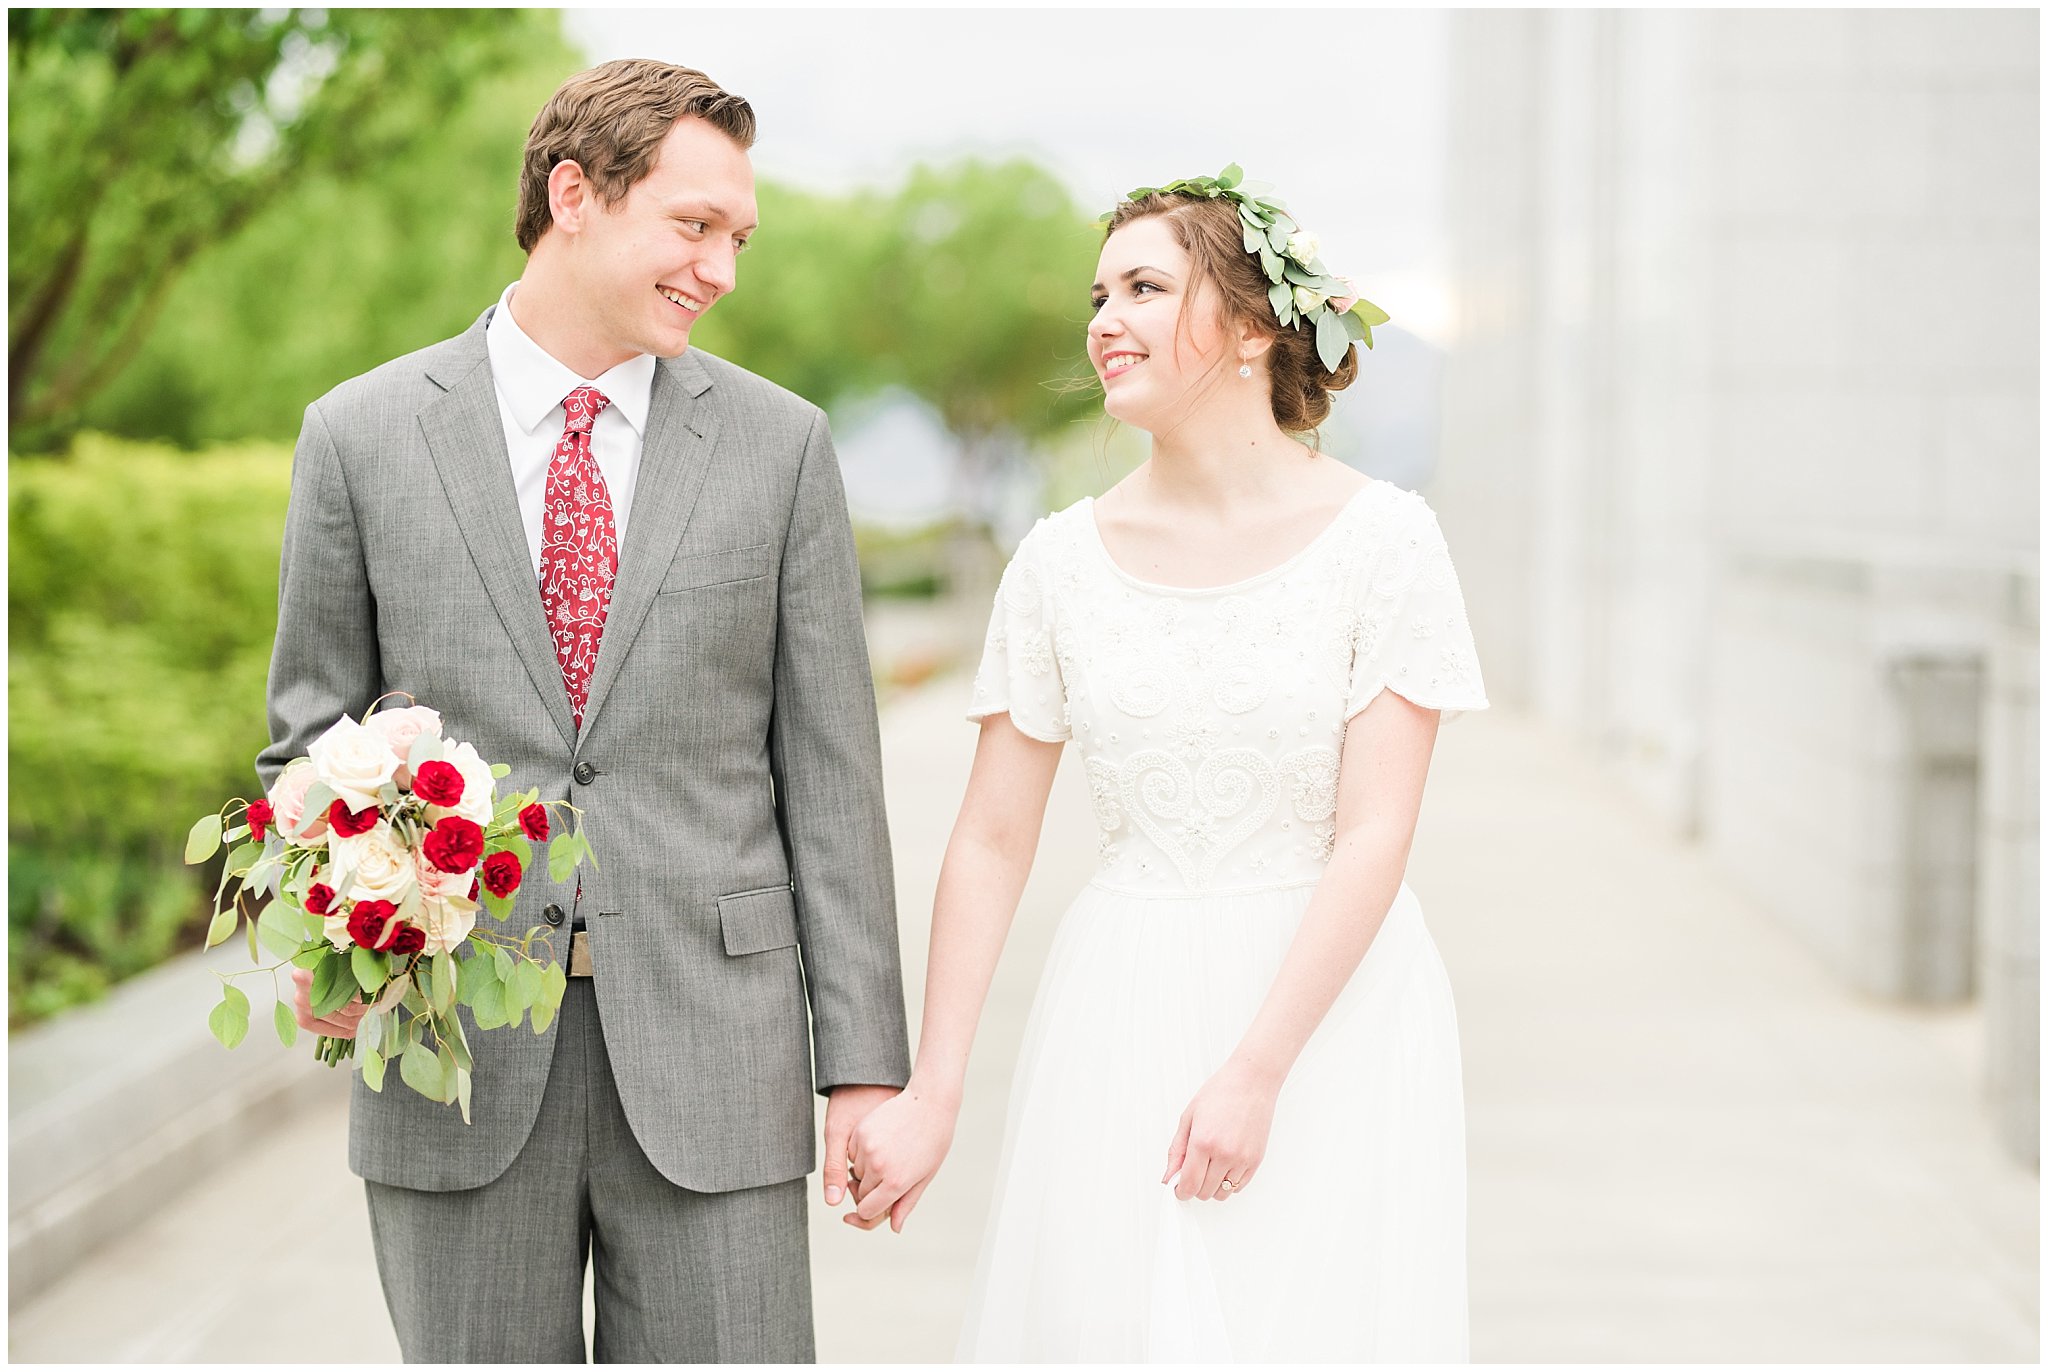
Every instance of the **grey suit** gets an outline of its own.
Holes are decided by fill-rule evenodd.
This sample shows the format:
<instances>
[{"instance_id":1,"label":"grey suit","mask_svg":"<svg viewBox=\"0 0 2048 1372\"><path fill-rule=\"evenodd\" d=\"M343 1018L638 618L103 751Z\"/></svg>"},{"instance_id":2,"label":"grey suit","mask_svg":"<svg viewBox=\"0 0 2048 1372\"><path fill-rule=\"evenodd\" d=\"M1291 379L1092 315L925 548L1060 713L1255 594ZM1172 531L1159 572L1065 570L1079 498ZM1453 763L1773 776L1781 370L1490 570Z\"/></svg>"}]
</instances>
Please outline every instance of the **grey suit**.
<instances>
[{"instance_id":1,"label":"grey suit","mask_svg":"<svg viewBox=\"0 0 2048 1372\"><path fill-rule=\"evenodd\" d=\"M849 1083L903 1084L908 1055L875 713L844 494L825 418L816 407L737 367L694 350L657 366L637 486L580 737L572 717L519 519L485 345L487 313L463 334L347 382L309 406L294 461L269 697L272 742L257 762L266 785L334 719L398 688L443 713L446 730L512 770L500 788L532 788L582 808L601 868L584 868L580 906L594 947L594 999L563 1009L586 1017L647 1172L694 1196L779 1186L801 1206L801 1178L815 1166L811 1092ZM560 1027L476 1032L472 1123L388 1080L381 1095L354 1084L349 1163L370 1185L388 1291L402 1193L477 1191L508 1177L558 1093ZM574 881L558 885L530 870L505 929L520 933L574 900ZM497 1247L479 1266L499 1269L517 1254ZM672 1356L721 1355L696 1343Z\"/></svg>"}]
</instances>

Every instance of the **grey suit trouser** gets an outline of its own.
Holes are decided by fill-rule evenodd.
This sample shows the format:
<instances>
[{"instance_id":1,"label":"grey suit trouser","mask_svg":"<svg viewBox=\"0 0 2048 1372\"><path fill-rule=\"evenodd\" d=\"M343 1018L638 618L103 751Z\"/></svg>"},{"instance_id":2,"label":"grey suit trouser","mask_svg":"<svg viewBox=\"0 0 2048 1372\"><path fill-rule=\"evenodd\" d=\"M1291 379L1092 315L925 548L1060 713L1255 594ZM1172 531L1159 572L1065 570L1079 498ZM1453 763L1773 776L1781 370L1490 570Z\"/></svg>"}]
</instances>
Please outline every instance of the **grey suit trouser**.
<instances>
[{"instance_id":1,"label":"grey suit trouser","mask_svg":"<svg viewBox=\"0 0 2048 1372\"><path fill-rule=\"evenodd\" d=\"M480 1188L439 1193L365 1182L379 1272L404 1359L410 1362L585 1362L582 1291L586 1260L592 1264L596 1362L808 1362L815 1361L804 1179L719 1194L687 1191L664 1179L641 1151L618 1098L590 979L569 981L543 1101L532 1134L506 1173Z\"/></svg>"}]
</instances>

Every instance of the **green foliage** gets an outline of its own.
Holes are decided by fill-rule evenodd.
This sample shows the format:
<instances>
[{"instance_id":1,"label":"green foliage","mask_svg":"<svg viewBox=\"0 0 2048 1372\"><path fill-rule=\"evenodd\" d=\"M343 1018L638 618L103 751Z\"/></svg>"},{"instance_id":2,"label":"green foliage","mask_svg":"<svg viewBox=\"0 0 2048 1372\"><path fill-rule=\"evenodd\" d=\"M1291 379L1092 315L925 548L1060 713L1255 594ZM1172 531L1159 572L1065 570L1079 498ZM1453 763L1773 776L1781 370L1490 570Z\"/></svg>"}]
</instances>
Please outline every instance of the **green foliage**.
<instances>
[{"instance_id":1,"label":"green foliage","mask_svg":"<svg viewBox=\"0 0 2048 1372\"><path fill-rule=\"evenodd\" d=\"M9 16L10 440L14 450L63 438L148 338L192 259L224 243L293 191L320 180L370 182L382 210L409 233L406 248L425 278L445 253L469 263L460 238L422 236L447 225L434 182L395 182L392 164L432 143L444 171L475 150L463 140L444 141L465 92L484 76L540 57L552 60L555 81L579 64L562 48L553 12L430 10L187 10L13 10ZM263 297L269 325L246 337L245 356L293 335L292 324L309 324L296 271L230 283ZM350 236L376 224L359 220L355 206L316 194L298 205L301 228L323 207L335 217L296 242L299 249L344 248L331 279L349 283ZM344 308L323 323L329 332L350 333L375 313L334 292L319 302ZM390 250L389 238L371 231L365 251ZM205 311L217 302L187 293L181 304ZM511 129L514 147L537 101ZM386 284L376 273L353 285ZM187 405L210 397L187 391Z\"/></svg>"},{"instance_id":2,"label":"green foliage","mask_svg":"<svg viewBox=\"0 0 2048 1372\"><path fill-rule=\"evenodd\" d=\"M202 938L213 871L185 871L181 816L217 809L228 796L254 794L253 760L266 741L264 684L275 621L277 566L288 487L288 454L274 447L244 447L197 456L102 439L88 439L64 462L15 459L10 463L9 631L10 1019L17 1024L84 998Z\"/></svg>"}]
</instances>

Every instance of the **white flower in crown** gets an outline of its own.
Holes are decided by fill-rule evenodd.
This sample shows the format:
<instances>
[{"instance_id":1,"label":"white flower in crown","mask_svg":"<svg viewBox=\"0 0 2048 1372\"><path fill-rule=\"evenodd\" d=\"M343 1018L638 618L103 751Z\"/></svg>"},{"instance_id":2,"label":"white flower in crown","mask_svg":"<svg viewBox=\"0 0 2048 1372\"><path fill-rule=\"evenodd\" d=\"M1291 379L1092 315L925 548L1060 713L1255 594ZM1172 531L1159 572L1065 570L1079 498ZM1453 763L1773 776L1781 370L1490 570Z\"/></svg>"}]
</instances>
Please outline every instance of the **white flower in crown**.
<instances>
[{"instance_id":1,"label":"white flower in crown","mask_svg":"<svg viewBox=\"0 0 2048 1372\"><path fill-rule=\"evenodd\" d=\"M1293 298L1297 309L1306 314L1316 309L1326 301L1325 296L1305 286L1296 285L1293 289Z\"/></svg>"},{"instance_id":2,"label":"white flower in crown","mask_svg":"<svg viewBox=\"0 0 2048 1372\"><path fill-rule=\"evenodd\" d=\"M1309 267L1319 255L1320 245L1319 238L1311 231L1300 229L1291 234L1287 241L1287 255L1302 266Z\"/></svg>"}]
</instances>

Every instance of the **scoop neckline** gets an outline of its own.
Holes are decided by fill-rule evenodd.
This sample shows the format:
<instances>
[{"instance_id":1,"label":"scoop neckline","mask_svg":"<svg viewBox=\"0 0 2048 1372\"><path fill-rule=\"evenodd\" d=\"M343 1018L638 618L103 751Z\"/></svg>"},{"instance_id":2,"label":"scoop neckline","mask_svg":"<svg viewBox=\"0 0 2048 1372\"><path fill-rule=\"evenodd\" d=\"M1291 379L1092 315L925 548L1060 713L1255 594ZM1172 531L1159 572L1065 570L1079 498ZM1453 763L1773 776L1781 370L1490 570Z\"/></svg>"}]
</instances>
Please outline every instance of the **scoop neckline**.
<instances>
[{"instance_id":1,"label":"scoop neckline","mask_svg":"<svg viewBox=\"0 0 2048 1372\"><path fill-rule=\"evenodd\" d=\"M1329 540L1357 506L1376 489L1389 483L1377 478L1368 478L1368 482L1354 494L1308 543L1277 565L1234 582L1213 586L1191 587L1146 581L1131 574L1116 561L1102 537L1095 513L1096 497L1086 496L1085 522L1092 544L1106 566L1120 579L1138 588L1164 594L1194 596L1222 594L1245 589L1287 573Z\"/></svg>"}]
</instances>

